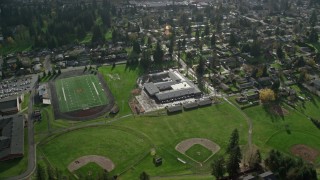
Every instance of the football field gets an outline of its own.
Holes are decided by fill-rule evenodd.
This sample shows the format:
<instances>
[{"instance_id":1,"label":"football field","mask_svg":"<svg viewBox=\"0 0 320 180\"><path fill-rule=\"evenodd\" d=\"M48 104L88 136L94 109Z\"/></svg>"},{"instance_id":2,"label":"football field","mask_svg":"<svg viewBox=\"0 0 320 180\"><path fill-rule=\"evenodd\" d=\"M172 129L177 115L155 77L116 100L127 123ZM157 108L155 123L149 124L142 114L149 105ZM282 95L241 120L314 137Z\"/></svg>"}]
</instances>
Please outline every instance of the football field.
<instances>
[{"instance_id":1,"label":"football field","mask_svg":"<svg viewBox=\"0 0 320 180\"><path fill-rule=\"evenodd\" d=\"M73 77L57 80L55 83L55 86L59 103L59 107L61 112L68 112L78 110L85 110L90 108L107 104L108 100L103 87L100 82L98 78L94 75L85 75L81 76Z\"/></svg>"}]
</instances>

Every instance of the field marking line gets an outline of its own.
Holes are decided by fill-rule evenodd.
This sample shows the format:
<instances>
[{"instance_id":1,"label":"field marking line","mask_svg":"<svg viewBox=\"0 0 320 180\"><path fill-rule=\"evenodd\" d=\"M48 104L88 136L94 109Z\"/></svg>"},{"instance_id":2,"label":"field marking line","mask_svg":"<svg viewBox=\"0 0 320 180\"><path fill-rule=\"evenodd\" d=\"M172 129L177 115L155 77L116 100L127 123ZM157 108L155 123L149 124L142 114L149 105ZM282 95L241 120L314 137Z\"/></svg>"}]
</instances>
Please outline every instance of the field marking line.
<instances>
[{"instance_id":1,"label":"field marking line","mask_svg":"<svg viewBox=\"0 0 320 180\"><path fill-rule=\"evenodd\" d=\"M94 76L90 76L90 80L92 83L97 94L97 99L99 99L99 106L102 105L101 99L99 95L99 93L94 83L94 80L96 80L91 78Z\"/></svg>"},{"instance_id":2,"label":"field marking line","mask_svg":"<svg viewBox=\"0 0 320 180\"><path fill-rule=\"evenodd\" d=\"M99 94L94 83L92 81L92 83L97 94L99 97Z\"/></svg>"},{"instance_id":3,"label":"field marking line","mask_svg":"<svg viewBox=\"0 0 320 180\"><path fill-rule=\"evenodd\" d=\"M67 107L67 111L69 111L69 107L65 96L66 103L65 103ZM64 92L64 86L63 82L65 81L61 80L61 82L63 89L63 94Z\"/></svg>"}]
</instances>

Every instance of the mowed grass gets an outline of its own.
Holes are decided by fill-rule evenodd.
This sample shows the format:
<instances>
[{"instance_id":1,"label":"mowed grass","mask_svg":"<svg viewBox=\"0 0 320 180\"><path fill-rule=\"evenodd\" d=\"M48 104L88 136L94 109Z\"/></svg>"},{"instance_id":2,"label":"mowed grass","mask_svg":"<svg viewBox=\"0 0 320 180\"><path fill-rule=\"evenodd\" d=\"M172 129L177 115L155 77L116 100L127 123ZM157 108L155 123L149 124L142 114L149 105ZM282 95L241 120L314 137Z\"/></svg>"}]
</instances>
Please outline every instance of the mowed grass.
<instances>
[{"instance_id":1,"label":"mowed grass","mask_svg":"<svg viewBox=\"0 0 320 180\"><path fill-rule=\"evenodd\" d=\"M133 164L150 151L150 146L145 140L130 133L125 131L116 129L106 126L99 127L92 127L76 130L63 134L43 145L38 146L43 154L44 154L50 163L50 164L68 174L67 166L76 159L82 156L89 155L101 155L110 158L115 164L115 173L117 174Z\"/></svg>"},{"instance_id":2,"label":"mowed grass","mask_svg":"<svg viewBox=\"0 0 320 180\"><path fill-rule=\"evenodd\" d=\"M100 175L104 172L104 168L103 170L98 164L92 162L90 163L89 163L84 166L73 172L73 174L75 174L81 179L86 179L86 177L90 177L92 179L98 179Z\"/></svg>"},{"instance_id":3,"label":"mowed grass","mask_svg":"<svg viewBox=\"0 0 320 180\"><path fill-rule=\"evenodd\" d=\"M300 144L304 144L308 146L318 150L319 153L320 151L320 143L319 139L320 137L306 132L297 131L293 131L289 134L283 131L276 134L271 138L267 141L267 145L274 147L276 149L280 149L284 152L288 154L291 154L291 149L293 145ZM320 156L318 156L316 160L318 167L320 160Z\"/></svg>"},{"instance_id":4,"label":"mowed grass","mask_svg":"<svg viewBox=\"0 0 320 180\"><path fill-rule=\"evenodd\" d=\"M200 108L196 110L190 111L168 116L157 116L153 117L145 116L127 118L117 122L115 124L131 128L146 135L157 146L157 155L163 158L163 165L156 167L152 164L152 159L147 159L140 163L133 169L123 175L122 174L123 179L136 179L142 171L146 171L151 176L156 176L199 173L210 174L212 160L218 156L213 156L201 167L196 163L174 149L176 145L183 140L196 137L209 139L218 144L221 148L217 155L223 155L229 140L230 135L233 129L238 128L240 135L240 145L247 145L248 129L247 122L239 112L232 106L224 102L221 104L217 104L210 107ZM176 159L178 158L182 159L187 162L187 165L183 164Z\"/></svg>"},{"instance_id":5,"label":"mowed grass","mask_svg":"<svg viewBox=\"0 0 320 180\"><path fill-rule=\"evenodd\" d=\"M303 115L287 106L283 105L284 108L290 113L282 117L278 115L271 113L268 107L261 105L259 106L252 107L244 110L247 114L253 121L253 140L254 144L256 144L263 154L267 153L272 149L276 149L283 152L288 153L291 146L296 144L300 144L313 145L314 148L320 150L320 146L316 145L318 144L315 140L320 138L320 131L314 126L312 122Z\"/></svg>"},{"instance_id":6,"label":"mowed grass","mask_svg":"<svg viewBox=\"0 0 320 180\"><path fill-rule=\"evenodd\" d=\"M55 82L56 90L58 96L59 106L61 112L68 112L77 110L90 108L107 104L108 100L106 96L103 88L97 77L94 75L84 75L82 76L72 77L58 80Z\"/></svg>"},{"instance_id":7,"label":"mowed grass","mask_svg":"<svg viewBox=\"0 0 320 180\"><path fill-rule=\"evenodd\" d=\"M206 107L174 115L152 116L132 116L116 121L112 124L115 127L121 127L124 131L113 129L108 126L94 127L69 132L57 137L51 141L44 145L39 145L40 149L51 164L67 173L67 168L68 164L80 156L94 154L105 156L110 158L116 165L115 170L110 173L116 174L127 169L128 166L135 165L119 177L122 179L137 179L141 172L145 171L153 177L166 175L188 174L199 173L210 174L212 160L216 157L215 155L211 158L201 167L193 161L175 150L175 146L180 142L188 138L200 137L209 139L220 145L221 149L217 154L222 155L228 143L230 135L233 129L238 128L240 135L240 144L243 145L247 144L248 127L246 121L234 107L225 102L210 107ZM155 146L157 155L163 158L163 164L157 168L153 163L150 153L150 142ZM176 159L180 158L188 162L188 164L183 164ZM147 155L141 161L137 161L142 155ZM133 134L139 134L145 138L139 138Z\"/></svg>"},{"instance_id":8,"label":"mowed grass","mask_svg":"<svg viewBox=\"0 0 320 180\"><path fill-rule=\"evenodd\" d=\"M205 147L199 144L196 144L194 145L185 152L185 154L198 162L203 162L207 159L212 155L212 151L211 151Z\"/></svg>"},{"instance_id":9,"label":"mowed grass","mask_svg":"<svg viewBox=\"0 0 320 180\"><path fill-rule=\"evenodd\" d=\"M99 68L99 72L103 75L115 99L115 103L119 106L120 110L119 115L125 115L131 113L131 110L129 106L129 101L132 96L131 91L136 88L137 88L137 84L136 82L138 78L140 73L138 68L133 69L131 68L126 68L126 65L117 65L114 69L110 66L103 66Z\"/></svg>"}]
</instances>

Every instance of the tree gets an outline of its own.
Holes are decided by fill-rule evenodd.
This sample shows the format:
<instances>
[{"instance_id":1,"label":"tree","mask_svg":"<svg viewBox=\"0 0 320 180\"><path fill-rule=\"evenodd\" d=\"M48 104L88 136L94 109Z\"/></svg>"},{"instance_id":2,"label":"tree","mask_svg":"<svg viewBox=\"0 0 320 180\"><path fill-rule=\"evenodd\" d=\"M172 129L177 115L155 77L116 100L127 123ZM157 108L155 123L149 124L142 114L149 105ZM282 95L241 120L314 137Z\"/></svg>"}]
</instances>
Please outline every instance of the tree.
<instances>
[{"instance_id":1,"label":"tree","mask_svg":"<svg viewBox=\"0 0 320 180\"><path fill-rule=\"evenodd\" d=\"M48 180L53 180L57 179L57 174L56 169L54 169L49 166L47 166Z\"/></svg>"},{"instance_id":2,"label":"tree","mask_svg":"<svg viewBox=\"0 0 320 180\"><path fill-rule=\"evenodd\" d=\"M215 179L219 179L222 178L225 173L226 169L225 168L225 162L223 157L221 156L219 157L213 161L212 166L212 175L213 175L217 178Z\"/></svg>"},{"instance_id":3,"label":"tree","mask_svg":"<svg viewBox=\"0 0 320 180\"><path fill-rule=\"evenodd\" d=\"M235 148L238 146L239 146L239 134L237 129L234 129L231 135L229 140L229 144L227 148L226 152L229 153Z\"/></svg>"},{"instance_id":4,"label":"tree","mask_svg":"<svg viewBox=\"0 0 320 180\"><path fill-rule=\"evenodd\" d=\"M227 168L226 168L228 173L230 177L234 177L235 176L239 173L240 169L240 165L241 159L242 158L241 151L239 146L238 146L231 150L231 152L229 154L229 158L227 164Z\"/></svg>"},{"instance_id":5,"label":"tree","mask_svg":"<svg viewBox=\"0 0 320 180\"><path fill-rule=\"evenodd\" d=\"M234 33L232 32L230 35L229 41L229 45L232 46L236 46L237 44L237 39Z\"/></svg>"},{"instance_id":6,"label":"tree","mask_svg":"<svg viewBox=\"0 0 320 180\"><path fill-rule=\"evenodd\" d=\"M51 75L51 71L49 69L48 74L49 78Z\"/></svg>"},{"instance_id":7,"label":"tree","mask_svg":"<svg viewBox=\"0 0 320 180\"><path fill-rule=\"evenodd\" d=\"M46 171L44 167L40 164L38 162L37 167L37 180L46 180L47 178Z\"/></svg>"},{"instance_id":8,"label":"tree","mask_svg":"<svg viewBox=\"0 0 320 180\"><path fill-rule=\"evenodd\" d=\"M309 20L310 25L313 27L316 25L317 21L317 14L315 10L313 10Z\"/></svg>"},{"instance_id":9,"label":"tree","mask_svg":"<svg viewBox=\"0 0 320 180\"><path fill-rule=\"evenodd\" d=\"M59 67L58 72L59 76L61 73L61 69Z\"/></svg>"},{"instance_id":10,"label":"tree","mask_svg":"<svg viewBox=\"0 0 320 180\"><path fill-rule=\"evenodd\" d=\"M100 42L104 40L104 37L101 31L100 26L96 25L93 27L92 34L93 32L92 39L91 41L94 42Z\"/></svg>"},{"instance_id":11,"label":"tree","mask_svg":"<svg viewBox=\"0 0 320 180\"><path fill-rule=\"evenodd\" d=\"M260 42L256 40L256 42L255 40L251 46L250 51L251 49L250 54L255 57L259 57L261 54L260 50L261 52L261 47Z\"/></svg>"},{"instance_id":12,"label":"tree","mask_svg":"<svg viewBox=\"0 0 320 180\"><path fill-rule=\"evenodd\" d=\"M285 155L276 150L271 150L268 156L265 160L265 164L268 169L275 173L275 175L279 177L281 179L317 179L316 171L312 165L306 164L300 159L296 159Z\"/></svg>"},{"instance_id":13,"label":"tree","mask_svg":"<svg viewBox=\"0 0 320 180\"><path fill-rule=\"evenodd\" d=\"M216 43L216 40L215 33L213 33L210 39L211 48L214 48Z\"/></svg>"},{"instance_id":14,"label":"tree","mask_svg":"<svg viewBox=\"0 0 320 180\"><path fill-rule=\"evenodd\" d=\"M145 172L142 172L140 175L140 180L149 180L150 179L149 175Z\"/></svg>"},{"instance_id":15,"label":"tree","mask_svg":"<svg viewBox=\"0 0 320 180\"><path fill-rule=\"evenodd\" d=\"M199 43L199 39L200 33L199 28L196 29L195 37L196 43Z\"/></svg>"},{"instance_id":16,"label":"tree","mask_svg":"<svg viewBox=\"0 0 320 180\"><path fill-rule=\"evenodd\" d=\"M147 71L149 69L151 65L150 52L148 50L144 50L142 53L142 55L141 59L140 64L143 69Z\"/></svg>"},{"instance_id":17,"label":"tree","mask_svg":"<svg viewBox=\"0 0 320 180\"><path fill-rule=\"evenodd\" d=\"M274 91L268 88L264 88L266 89L261 89L259 92L259 97L261 101L261 102L266 103L272 101L276 100L275 99L275 95Z\"/></svg>"},{"instance_id":18,"label":"tree","mask_svg":"<svg viewBox=\"0 0 320 180\"><path fill-rule=\"evenodd\" d=\"M153 56L155 63L160 64L161 64L163 59L164 53L159 42L157 42L156 48L153 54Z\"/></svg>"},{"instance_id":19,"label":"tree","mask_svg":"<svg viewBox=\"0 0 320 180\"><path fill-rule=\"evenodd\" d=\"M207 24L206 24L204 32L205 35L209 35L210 29L209 25Z\"/></svg>"},{"instance_id":20,"label":"tree","mask_svg":"<svg viewBox=\"0 0 320 180\"><path fill-rule=\"evenodd\" d=\"M136 39L133 43L133 50L136 54L140 54L141 53L140 44Z\"/></svg>"},{"instance_id":21,"label":"tree","mask_svg":"<svg viewBox=\"0 0 320 180\"><path fill-rule=\"evenodd\" d=\"M251 169L255 169L259 170L261 167L260 163L262 162L261 155L259 150L257 150L254 155L250 158L249 165L249 166Z\"/></svg>"},{"instance_id":22,"label":"tree","mask_svg":"<svg viewBox=\"0 0 320 180\"><path fill-rule=\"evenodd\" d=\"M280 45L277 49L277 55L279 59L283 59L284 57L284 53Z\"/></svg>"},{"instance_id":23,"label":"tree","mask_svg":"<svg viewBox=\"0 0 320 180\"><path fill-rule=\"evenodd\" d=\"M202 78L205 70L205 61L204 61L202 56L200 56L199 61L199 63L197 69L197 73L200 78Z\"/></svg>"},{"instance_id":24,"label":"tree","mask_svg":"<svg viewBox=\"0 0 320 180\"><path fill-rule=\"evenodd\" d=\"M311 43L315 43L318 42L319 38L318 34L316 30L317 29L312 28L312 29L309 35L309 40Z\"/></svg>"},{"instance_id":25,"label":"tree","mask_svg":"<svg viewBox=\"0 0 320 180\"><path fill-rule=\"evenodd\" d=\"M46 77L46 71L43 71L43 78Z\"/></svg>"},{"instance_id":26,"label":"tree","mask_svg":"<svg viewBox=\"0 0 320 180\"><path fill-rule=\"evenodd\" d=\"M87 71L87 66L84 67L84 72Z\"/></svg>"}]
</instances>

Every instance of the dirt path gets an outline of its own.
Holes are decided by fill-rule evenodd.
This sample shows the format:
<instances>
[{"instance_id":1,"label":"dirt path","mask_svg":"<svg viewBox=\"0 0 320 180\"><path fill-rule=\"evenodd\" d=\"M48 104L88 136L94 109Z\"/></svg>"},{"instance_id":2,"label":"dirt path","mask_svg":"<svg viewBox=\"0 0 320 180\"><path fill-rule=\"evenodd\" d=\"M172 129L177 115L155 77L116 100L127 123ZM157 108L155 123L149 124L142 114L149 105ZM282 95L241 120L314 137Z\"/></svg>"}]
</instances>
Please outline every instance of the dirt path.
<instances>
[{"instance_id":1,"label":"dirt path","mask_svg":"<svg viewBox=\"0 0 320 180\"><path fill-rule=\"evenodd\" d=\"M105 157L101 156L93 155L89 155L87 156L83 156L75 160L71 163L69 164L68 169L71 173L72 172L91 162L93 162L97 164L102 168L108 171L109 172L113 170L115 166L113 162L109 159Z\"/></svg>"}]
</instances>

